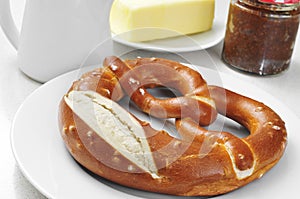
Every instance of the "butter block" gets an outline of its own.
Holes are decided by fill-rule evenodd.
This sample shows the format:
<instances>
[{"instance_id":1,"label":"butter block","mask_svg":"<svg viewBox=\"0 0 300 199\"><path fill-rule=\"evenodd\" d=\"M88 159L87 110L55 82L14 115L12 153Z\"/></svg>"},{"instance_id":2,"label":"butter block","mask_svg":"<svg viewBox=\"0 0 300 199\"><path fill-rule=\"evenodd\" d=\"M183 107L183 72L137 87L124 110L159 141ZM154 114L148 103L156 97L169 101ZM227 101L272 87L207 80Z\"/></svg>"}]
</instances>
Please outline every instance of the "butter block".
<instances>
[{"instance_id":1,"label":"butter block","mask_svg":"<svg viewBox=\"0 0 300 199\"><path fill-rule=\"evenodd\" d=\"M110 13L110 26L112 33L121 37L127 40L137 42L146 41L184 35L192 34L210 30L212 27L214 16L215 0L114 0Z\"/></svg>"}]
</instances>

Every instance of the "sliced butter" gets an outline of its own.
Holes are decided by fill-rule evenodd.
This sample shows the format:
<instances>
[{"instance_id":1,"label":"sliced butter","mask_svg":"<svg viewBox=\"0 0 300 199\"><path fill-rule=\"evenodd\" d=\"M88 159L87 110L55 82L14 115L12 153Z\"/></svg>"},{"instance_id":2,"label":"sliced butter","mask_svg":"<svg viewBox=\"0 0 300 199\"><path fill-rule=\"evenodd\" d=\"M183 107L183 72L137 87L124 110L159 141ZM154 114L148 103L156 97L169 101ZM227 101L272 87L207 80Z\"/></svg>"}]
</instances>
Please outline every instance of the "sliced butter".
<instances>
[{"instance_id":1,"label":"sliced butter","mask_svg":"<svg viewBox=\"0 0 300 199\"><path fill-rule=\"evenodd\" d=\"M165 38L202 32L212 29L212 23L213 25L215 0L115 0L113 3L110 14L110 24L112 33L118 36L125 38L126 40L138 42Z\"/></svg>"}]
</instances>

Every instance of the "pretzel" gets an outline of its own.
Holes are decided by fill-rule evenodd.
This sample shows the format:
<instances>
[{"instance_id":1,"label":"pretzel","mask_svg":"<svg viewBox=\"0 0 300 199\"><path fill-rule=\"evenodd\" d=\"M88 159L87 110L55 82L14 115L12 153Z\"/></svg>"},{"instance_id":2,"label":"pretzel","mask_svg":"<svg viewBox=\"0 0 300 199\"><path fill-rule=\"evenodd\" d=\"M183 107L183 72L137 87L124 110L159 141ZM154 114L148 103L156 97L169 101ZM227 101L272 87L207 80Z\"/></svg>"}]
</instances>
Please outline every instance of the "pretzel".
<instances>
[{"instance_id":1,"label":"pretzel","mask_svg":"<svg viewBox=\"0 0 300 199\"><path fill-rule=\"evenodd\" d=\"M74 158L87 169L104 178L125 186L148 191L175 195L192 196L211 196L229 192L247 184L260 177L277 163L282 156L286 147L287 135L284 122L272 109L260 102L217 86L205 86L210 97L214 100L217 112L238 122L249 130L250 136L243 138L239 138L228 132L215 132L202 128L199 124L199 118L193 118L186 116L177 118L175 124L179 134L179 138L171 136L163 130L155 130L147 122L139 120L128 112L115 102L121 99L124 94L120 89L120 85L127 94L133 94L135 90L129 90L124 83L130 79L124 76L129 67L131 71L139 66L145 67L136 60L126 60L125 66L120 59L110 58L104 62L105 68L96 70L98 74L104 74L103 79L113 79L109 85L92 81L102 81L102 79L91 78L92 71L79 80L75 82L61 101L59 109L59 123L62 137L69 151ZM178 88L176 83L170 83L162 78L158 80L143 81L144 88L136 85L135 89L154 87L165 84ZM96 91L108 90L110 94L104 96L83 85L96 85ZM135 80L140 80L146 74L133 73ZM152 59L142 59L148 63ZM166 60L159 60L161 65ZM146 65L146 72L151 69ZM131 63L138 63L137 67ZM180 69L185 70L182 64ZM190 71L187 66L185 71Z\"/></svg>"}]
</instances>

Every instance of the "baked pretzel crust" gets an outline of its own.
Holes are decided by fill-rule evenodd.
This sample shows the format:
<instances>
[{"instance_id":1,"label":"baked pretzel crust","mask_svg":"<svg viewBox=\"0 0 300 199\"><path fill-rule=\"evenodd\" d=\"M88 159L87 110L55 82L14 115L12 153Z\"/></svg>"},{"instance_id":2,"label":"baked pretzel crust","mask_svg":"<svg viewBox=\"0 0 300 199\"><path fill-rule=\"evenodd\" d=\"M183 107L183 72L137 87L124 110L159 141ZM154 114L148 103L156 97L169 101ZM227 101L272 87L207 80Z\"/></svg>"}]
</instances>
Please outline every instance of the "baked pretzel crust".
<instances>
[{"instance_id":1,"label":"baked pretzel crust","mask_svg":"<svg viewBox=\"0 0 300 199\"><path fill-rule=\"evenodd\" d=\"M199 120L185 115L176 119L176 127L182 138L174 138L164 131L159 131L152 128L149 123L136 119L144 129L156 168L158 177L154 177L148 172L143 171L139 166L120 154L118 150L99 136L91 126L87 125L79 115L75 114L71 107L67 104L65 98L61 100L59 108L59 123L62 137L71 155L83 166L97 175L122 185L148 191L174 195L193 196L209 196L227 193L245 185L260 177L277 163L283 155L287 142L287 135L284 121L270 108L265 104L220 87L203 85L207 88L209 97L215 102L216 110L221 114L241 124L249 130L250 136L243 138L239 138L227 132L212 132L199 126ZM103 63L106 67L92 71L82 76L79 80L75 81L65 97L72 91L79 91L92 90L114 101L120 100L126 93L134 95L135 89L144 88L140 86L127 88L125 84L127 77L120 81L126 71L139 66L143 67L145 61L147 71L150 70L148 62L155 61L151 58L122 61L114 58L109 58ZM180 72L182 76L192 73L190 69L180 64ZM172 65L174 61L159 59L159 65L166 63ZM145 84L144 89L156 85L156 80ZM138 81L142 80L139 73L133 73ZM167 86L177 87L176 83L167 83ZM120 68L121 63L124 67ZM144 106L140 106L144 110Z\"/></svg>"}]
</instances>

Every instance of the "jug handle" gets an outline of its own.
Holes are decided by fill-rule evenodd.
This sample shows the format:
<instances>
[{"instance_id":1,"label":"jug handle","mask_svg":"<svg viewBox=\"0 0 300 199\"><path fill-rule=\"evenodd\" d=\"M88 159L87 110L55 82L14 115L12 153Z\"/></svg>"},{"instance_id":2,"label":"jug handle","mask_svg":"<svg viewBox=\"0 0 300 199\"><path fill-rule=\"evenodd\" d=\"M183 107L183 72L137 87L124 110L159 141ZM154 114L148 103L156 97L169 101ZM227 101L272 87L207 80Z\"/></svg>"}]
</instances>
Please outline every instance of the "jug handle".
<instances>
[{"instance_id":1,"label":"jug handle","mask_svg":"<svg viewBox=\"0 0 300 199\"><path fill-rule=\"evenodd\" d=\"M18 48L19 38L19 32L14 21L12 17L10 6L10 1L8 0L0 0L0 24L2 28L3 31L10 42L14 47L17 51Z\"/></svg>"}]
</instances>

